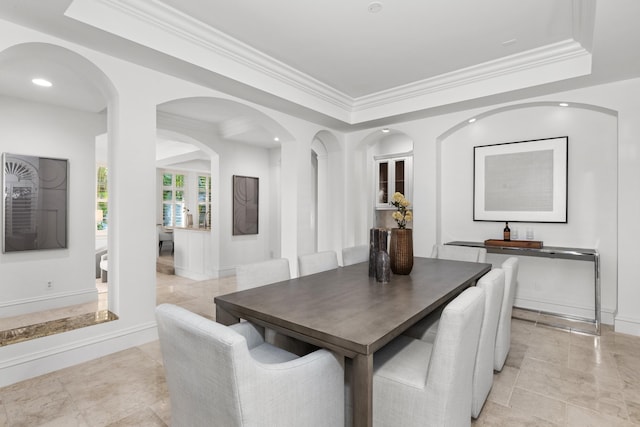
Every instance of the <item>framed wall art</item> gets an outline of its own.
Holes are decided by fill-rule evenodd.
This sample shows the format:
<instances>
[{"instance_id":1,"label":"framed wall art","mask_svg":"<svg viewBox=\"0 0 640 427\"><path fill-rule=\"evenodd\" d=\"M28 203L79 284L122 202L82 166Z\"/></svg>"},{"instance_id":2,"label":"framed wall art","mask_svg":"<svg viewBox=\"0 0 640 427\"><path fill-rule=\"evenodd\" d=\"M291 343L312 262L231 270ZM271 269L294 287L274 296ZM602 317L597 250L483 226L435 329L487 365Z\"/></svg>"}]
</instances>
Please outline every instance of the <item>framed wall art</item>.
<instances>
[{"instance_id":1,"label":"framed wall art","mask_svg":"<svg viewBox=\"0 0 640 427\"><path fill-rule=\"evenodd\" d=\"M67 248L68 210L68 160L33 156L4 153L2 158L3 166L2 180L3 184L2 228L4 232L2 241L3 253L23 251Z\"/></svg>"},{"instance_id":2,"label":"framed wall art","mask_svg":"<svg viewBox=\"0 0 640 427\"><path fill-rule=\"evenodd\" d=\"M474 147L474 203L473 216L475 221L553 222L567 223L568 145L568 136L552 138L481 146Z\"/></svg>"},{"instance_id":3,"label":"framed wall art","mask_svg":"<svg viewBox=\"0 0 640 427\"><path fill-rule=\"evenodd\" d=\"M259 179L255 177L240 176L234 175L233 178L233 235L247 235L258 234L259 192Z\"/></svg>"}]
</instances>

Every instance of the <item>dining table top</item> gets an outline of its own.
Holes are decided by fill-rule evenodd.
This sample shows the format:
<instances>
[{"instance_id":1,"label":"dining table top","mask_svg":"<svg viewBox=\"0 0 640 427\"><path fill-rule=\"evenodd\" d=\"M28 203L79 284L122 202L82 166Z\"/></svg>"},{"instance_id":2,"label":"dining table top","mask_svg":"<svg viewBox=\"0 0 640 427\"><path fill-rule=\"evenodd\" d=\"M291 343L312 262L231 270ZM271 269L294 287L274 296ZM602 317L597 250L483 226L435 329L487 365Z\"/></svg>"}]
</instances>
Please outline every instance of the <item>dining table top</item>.
<instances>
[{"instance_id":1,"label":"dining table top","mask_svg":"<svg viewBox=\"0 0 640 427\"><path fill-rule=\"evenodd\" d=\"M422 318L453 298L491 269L490 264L415 257L413 269L409 275L392 275L389 283L380 283L368 275L368 262L361 263L215 297L217 310L267 326L292 337L336 351L350 358L356 354L370 355Z\"/></svg>"}]
</instances>

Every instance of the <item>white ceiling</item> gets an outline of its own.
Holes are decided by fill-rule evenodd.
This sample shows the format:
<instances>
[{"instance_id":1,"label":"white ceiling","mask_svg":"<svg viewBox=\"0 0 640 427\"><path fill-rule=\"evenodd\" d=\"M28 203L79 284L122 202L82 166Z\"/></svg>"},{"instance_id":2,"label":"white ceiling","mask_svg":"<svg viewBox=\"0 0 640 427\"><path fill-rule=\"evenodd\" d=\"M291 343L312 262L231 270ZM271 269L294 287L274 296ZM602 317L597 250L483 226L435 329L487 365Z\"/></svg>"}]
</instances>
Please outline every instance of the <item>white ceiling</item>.
<instances>
[{"instance_id":1,"label":"white ceiling","mask_svg":"<svg viewBox=\"0 0 640 427\"><path fill-rule=\"evenodd\" d=\"M370 0L326 0L318 2L279 0L265 1L243 0L226 1L162 0L165 4L234 38L283 63L288 65L353 98L400 86L572 38L572 0L461 0L402 1L381 0L381 10L373 14L369 10Z\"/></svg>"},{"instance_id":2,"label":"white ceiling","mask_svg":"<svg viewBox=\"0 0 640 427\"><path fill-rule=\"evenodd\" d=\"M397 121L640 76L640 27L636 22L640 12L640 0L416 0L402 2L383 0L379 13L369 13L370 0L327 0L323 2L192 0L3 0L0 4L0 17L89 47L173 75L340 130L349 130L390 124ZM65 67L32 57L12 57L3 53L0 57L0 93L35 100L43 94L18 80L38 69L52 72L64 82ZM67 78L57 95L49 94L45 102L91 111L104 109L104 103L91 88ZM235 129L235 140L271 140L275 131L270 124L259 121L243 132L237 131L247 124L245 111L233 117L205 117L224 134L224 129ZM202 120L188 102L172 107L172 114Z\"/></svg>"}]
</instances>

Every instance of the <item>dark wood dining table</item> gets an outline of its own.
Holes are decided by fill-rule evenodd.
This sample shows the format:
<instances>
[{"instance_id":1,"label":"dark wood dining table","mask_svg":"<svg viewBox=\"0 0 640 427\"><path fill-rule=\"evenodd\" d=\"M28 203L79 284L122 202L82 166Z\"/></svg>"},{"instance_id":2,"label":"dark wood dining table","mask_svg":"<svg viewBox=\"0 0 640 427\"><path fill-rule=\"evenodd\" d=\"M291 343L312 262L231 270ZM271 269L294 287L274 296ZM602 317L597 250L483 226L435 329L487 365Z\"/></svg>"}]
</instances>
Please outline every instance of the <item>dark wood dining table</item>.
<instances>
[{"instance_id":1,"label":"dark wood dining table","mask_svg":"<svg viewBox=\"0 0 640 427\"><path fill-rule=\"evenodd\" d=\"M241 318L272 329L280 333L313 345L331 350L352 360L353 426L372 426L373 354L412 325L456 296L491 269L491 264L466 262L415 257L413 271L408 275L392 275L389 283L379 283L373 278L368 276L368 263L362 263L216 297L216 321L227 325L238 322Z\"/></svg>"}]
</instances>

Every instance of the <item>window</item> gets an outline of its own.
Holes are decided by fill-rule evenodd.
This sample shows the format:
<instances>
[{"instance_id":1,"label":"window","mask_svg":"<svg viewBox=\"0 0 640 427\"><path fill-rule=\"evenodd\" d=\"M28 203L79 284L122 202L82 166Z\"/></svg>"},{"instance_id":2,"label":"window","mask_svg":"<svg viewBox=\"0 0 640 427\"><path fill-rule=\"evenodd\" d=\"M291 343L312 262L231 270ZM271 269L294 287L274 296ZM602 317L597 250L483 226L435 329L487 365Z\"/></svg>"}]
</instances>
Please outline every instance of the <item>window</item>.
<instances>
[{"instance_id":1,"label":"window","mask_svg":"<svg viewBox=\"0 0 640 427\"><path fill-rule=\"evenodd\" d=\"M97 165L96 194L96 230L97 234L106 234L108 227L108 168L103 165Z\"/></svg>"},{"instance_id":2,"label":"window","mask_svg":"<svg viewBox=\"0 0 640 427\"><path fill-rule=\"evenodd\" d=\"M211 176L198 176L198 224L199 228L207 228L211 226Z\"/></svg>"},{"instance_id":3,"label":"window","mask_svg":"<svg viewBox=\"0 0 640 427\"><path fill-rule=\"evenodd\" d=\"M163 187L162 193L163 213L163 226L177 226L182 227L186 226L184 213L185 207L185 175L169 172L165 172L162 177Z\"/></svg>"},{"instance_id":4,"label":"window","mask_svg":"<svg viewBox=\"0 0 640 427\"><path fill-rule=\"evenodd\" d=\"M396 192L400 192L408 199L412 199L412 190L411 186L412 176L412 155L404 155L397 157L385 156L376 158L376 209L389 209L393 208L389 203L392 195Z\"/></svg>"}]
</instances>

